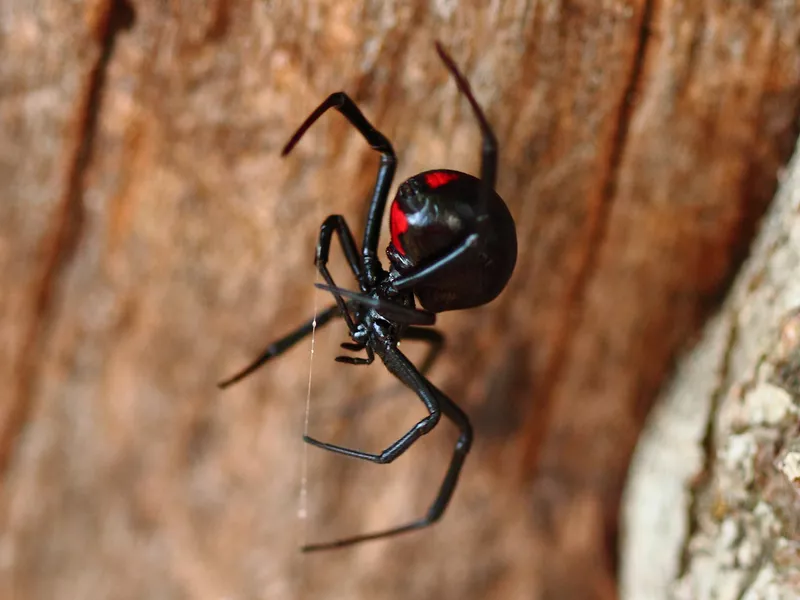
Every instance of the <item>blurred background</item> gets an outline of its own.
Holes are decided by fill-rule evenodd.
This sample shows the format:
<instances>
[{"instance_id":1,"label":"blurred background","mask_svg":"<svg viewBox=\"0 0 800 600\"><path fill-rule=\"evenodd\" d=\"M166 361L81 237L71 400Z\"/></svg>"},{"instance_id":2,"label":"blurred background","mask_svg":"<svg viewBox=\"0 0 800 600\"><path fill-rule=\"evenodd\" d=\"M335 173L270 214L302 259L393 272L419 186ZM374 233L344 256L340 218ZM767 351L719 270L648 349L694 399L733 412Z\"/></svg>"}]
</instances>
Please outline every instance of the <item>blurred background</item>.
<instances>
[{"instance_id":1,"label":"blurred background","mask_svg":"<svg viewBox=\"0 0 800 600\"><path fill-rule=\"evenodd\" d=\"M649 408L680 350L691 345L705 316L718 304L746 251L797 137L800 112L800 7L794 2L566 1L295 1L0 0L0 427L0 594L5 598L476 598L615 599L619 500L631 452ZM343 213L360 239L379 158L338 114L326 115L285 160L279 151L297 126L331 91L345 90L392 141L400 159L396 182L431 167L478 171L480 136L472 115L433 49L438 38L473 85L501 144L498 190L516 219L520 247L516 271L506 291L489 306L439 317L448 344L429 377L471 415L477 437L451 506L435 528L346 550L302 556L297 546L403 523L425 512L446 467L457 432L445 422L393 465L373 466L304 447L301 441L309 388L309 432L315 437L372 451L381 449L425 414L422 405L378 364L362 369L332 362L347 334L340 322L318 332L312 361L310 339L225 393L215 385L331 300L315 290L314 245L324 216ZM337 247L333 272L341 286L352 286ZM408 343L408 354L419 361L424 349Z\"/></svg>"}]
</instances>

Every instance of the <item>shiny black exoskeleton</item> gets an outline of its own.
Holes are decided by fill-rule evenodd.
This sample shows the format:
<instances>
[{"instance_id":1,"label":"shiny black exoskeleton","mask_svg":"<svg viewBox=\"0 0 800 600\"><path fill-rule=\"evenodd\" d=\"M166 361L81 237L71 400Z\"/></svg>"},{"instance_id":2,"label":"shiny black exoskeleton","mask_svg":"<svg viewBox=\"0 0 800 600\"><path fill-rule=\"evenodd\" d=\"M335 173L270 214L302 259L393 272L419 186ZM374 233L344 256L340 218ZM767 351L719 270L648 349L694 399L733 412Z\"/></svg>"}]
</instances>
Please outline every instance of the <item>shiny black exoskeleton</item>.
<instances>
[{"instance_id":1,"label":"shiny black exoskeleton","mask_svg":"<svg viewBox=\"0 0 800 600\"><path fill-rule=\"evenodd\" d=\"M304 551L341 547L426 527L441 517L453 494L463 464L472 442L472 429L465 413L423 375L442 347L444 337L435 330L423 327L435 324L435 313L479 306L492 300L504 289L515 267L517 248L515 224L503 200L494 191L497 161L497 141L467 82L438 42L435 49L471 106L482 132L482 154L480 178L453 170L434 170L415 175L400 185L390 210L391 241L386 251L392 268L387 272L382 268L377 253L381 224L396 165L396 157L390 142L368 122L352 100L343 91L331 95L310 115L286 145L282 155L288 154L311 125L330 108L338 110L382 157L369 207L361 251L342 215L330 215L321 226L315 263L326 284L317 286L331 292L337 302L289 334L267 347L255 361L219 385L224 388L247 376L270 359L279 355L312 332L315 324L320 327L339 315L345 320L352 340L341 347L352 352L366 352L366 356L338 356L336 361L354 365L372 364L376 354L391 373L418 395L430 414L378 455L322 442L305 435L305 441L325 450L381 464L389 463L406 451L414 442L434 428L443 415L461 431L448 469L437 495L425 516L409 524L382 531L304 547ZM358 292L337 288L326 266L334 232L338 237L345 256L361 288ZM430 352L423 367L417 369L397 347L400 340L420 340L430 344ZM415 307L415 296L423 308Z\"/></svg>"},{"instance_id":2,"label":"shiny black exoskeleton","mask_svg":"<svg viewBox=\"0 0 800 600\"><path fill-rule=\"evenodd\" d=\"M492 190L487 200L481 197L481 181L473 176L450 170L437 170L420 173L401 184L390 211L391 242L387 249L387 256L398 275L407 276L438 257L451 255L449 262L439 267L434 278L421 281L414 286L413 292L425 309L435 313L479 306L493 300L505 287L514 269L517 252L515 224L503 200ZM451 249L471 237L472 241L462 253L452 257Z\"/></svg>"}]
</instances>

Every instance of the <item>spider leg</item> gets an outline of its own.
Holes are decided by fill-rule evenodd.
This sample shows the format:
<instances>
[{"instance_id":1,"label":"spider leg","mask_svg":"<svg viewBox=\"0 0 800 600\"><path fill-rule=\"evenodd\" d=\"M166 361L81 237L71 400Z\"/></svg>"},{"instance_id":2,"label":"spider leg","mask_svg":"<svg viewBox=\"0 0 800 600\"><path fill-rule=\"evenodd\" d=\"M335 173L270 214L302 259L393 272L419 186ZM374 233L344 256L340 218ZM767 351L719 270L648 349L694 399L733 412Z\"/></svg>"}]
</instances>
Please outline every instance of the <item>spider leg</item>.
<instances>
[{"instance_id":1,"label":"spider leg","mask_svg":"<svg viewBox=\"0 0 800 600\"><path fill-rule=\"evenodd\" d=\"M372 308L384 316L400 323L408 324L427 325L434 325L436 316L435 314L428 311L407 307L393 302L329 285L315 284L316 287L346 298L352 303L358 304Z\"/></svg>"},{"instance_id":2,"label":"spider leg","mask_svg":"<svg viewBox=\"0 0 800 600\"><path fill-rule=\"evenodd\" d=\"M318 270L329 286L335 288L335 284L328 270L327 266L333 234L337 232L344 255L350 267L357 279L361 282L362 278L361 264L359 258L358 250L352 233L344 218L340 215L329 215L321 225L315 258L315 264ZM341 313L350 331L354 331L356 327L352 317L347 309L346 304L341 295L334 293L334 297Z\"/></svg>"},{"instance_id":3,"label":"spider leg","mask_svg":"<svg viewBox=\"0 0 800 600\"><path fill-rule=\"evenodd\" d=\"M248 365L233 375L217 384L220 389L224 389L244 378L256 370L269 360L281 354L290 348L313 331L315 319L317 327L322 327L341 313L339 305L333 305L317 314L315 318L308 321L300 326L292 332L272 343L255 359Z\"/></svg>"},{"instance_id":4,"label":"spider leg","mask_svg":"<svg viewBox=\"0 0 800 600\"><path fill-rule=\"evenodd\" d=\"M340 347L354 353L366 350L367 354L367 359L362 358L345 356L337 356L334 361L342 363L357 365L370 365L374 360L374 352L371 348L360 343L343 342Z\"/></svg>"},{"instance_id":5,"label":"spider leg","mask_svg":"<svg viewBox=\"0 0 800 600\"><path fill-rule=\"evenodd\" d=\"M420 529L431 525L440 519L451 499L457 484L463 464L471 446L473 437L473 432L467 415L449 398L436 387L424 380L429 390L434 393L442 414L458 427L460 434L455 446L450 463L437 495L424 516L408 524L376 532L359 535L330 542L306 545L302 547L302 551L307 552L344 547L366 541L380 539ZM420 390L414 390L421 395Z\"/></svg>"},{"instance_id":6,"label":"spider leg","mask_svg":"<svg viewBox=\"0 0 800 600\"><path fill-rule=\"evenodd\" d=\"M340 347L346 350L353 352L359 352L365 349L365 345L361 344L349 342L344 342L340 344Z\"/></svg>"},{"instance_id":7,"label":"spider leg","mask_svg":"<svg viewBox=\"0 0 800 600\"><path fill-rule=\"evenodd\" d=\"M393 349L387 349L382 358L388 370L416 393L428 410L429 415L421 420L397 441L378 454L369 453L319 441L306 435L304 439L307 443L332 452L380 464L390 463L406 451L415 441L435 427L441 416L437 395L433 390L431 385L399 350Z\"/></svg>"},{"instance_id":8,"label":"spider leg","mask_svg":"<svg viewBox=\"0 0 800 600\"><path fill-rule=\"evenodd\" d=\"M361 343L342 342L340 347L351 352L357 353L366 350L367 354L367 359L344 356L339 356L335 358L336 362L359 365L366 365L371 364L374 360L374 352L371 347L365 345Z\"/></svg>"},{"instance_id":9,"label":"spider leg","mask_svg":"<svg viewBox=\"0 0 800 600\"><path fill-rule=\"evenodd\" d=\"M459 90L469 102L481 130L482 137L481 182L478 213L484 216L479 218L479 222L484 222L489 201L495 187L498 155L498 146L496 138L482 110L473 95L470 85L440 43L436 41L436 49L440 57L453 77ZM466 238L462 243L447 254L410 275L396 279L392 285L398 290L406 290L435 277L440 270L457 260L459 256L468 251L479 239L479 233L474 233Z\"/></svg>"},{"instance_id":10,"label":"spider leg","mask_svg":"<svg viewBox=\"0 0 800 600\"><path fill-rule=\"evenodd\" d=\"M416 528L427 526L437 521L441 516L448 505L454 491L465 459L471 447L473 439L473 431L468 417L460 407L436 387L430 384L434 388L438 395L442 413L458 428L460 433L454 449L450 464L436 498L423 518L416 522Z\"/></svg>"},{"instance_id":11,"label":"spider leg","mask_svg":"<svg viewBox=\"0 0 800 600\"><path fill-rule=\"evenodd\" d=\"M370 285L377 280L379 263L377 253L381 224L389 192L396 166L396 156L389 140L371 125L357 106L344 92L338 92L330 95L302 124L283 149L282 156L287 155L316 120L330 108L335 108L358 130L372 148L382 155L374 189L367 216L362 251L364 259L365 276Z\"/></svg>"},{"instance_id":12,"label":"spider leg","mask_svg":"<svg viewBox=\"0 0 800 600\"><path fill-rule=\"evenodd\" d=\"M333 233L337 233L339 237L342 250L350 267L356 278L360 280L361 274L361 264L357 246L351 231L344 218L340 215L329 215L320 227L320 234L316 251L315 264L318 267L327 265Z\"/></svg>"},{"instance_id":13,"label":"spider leg","mask_svg":"<svg viewBox=\"0 0 800 600\"><path fill-rule=\"evenodd\" d=\"M479 234L473 233L466 238L462 243L453 250L447 254L407 276L397 278L392 282L392 286L399 291L411 289L421 283L436 276L441 269L449 265L458 259L461 255L470 250L479 240Z\"/></svg>"},{"instance_id":14,"label":"spider leg","mask_svg":"<svg viewBox=\"0 0 800 600\"><path fill-rule=\"evenodd\" d=\"M408 326L400 339L404 340L424 342L427 346L425 355L417 368L421 375L425 376L432 367L444 346L445 336L436 329L412 326ZM342 414L351 418L371 402L384 399L391 393L393 388L388 387L372 391L356 399ZM350 349L363 349L364 347L358 344L344 343L341 346ZM402 382L396 381L397 386L402 386Z\"/></svg>"},{"instance_id":15,"label":"spider leg","mask_svg":"<svg viewBox=\"0 0 800 600\"><path fill-rule=\"evenodd\" d=\"M458 68L453 60L444 49L438 40L435 44L437 52L454 79L459 90L467 99L478 122L482 136L481 185L480 195L482 207L486 207L495 185L498 156L498 146L496 138L488 121L473 94L470 85Z\"/></svg>"}]
</instances>

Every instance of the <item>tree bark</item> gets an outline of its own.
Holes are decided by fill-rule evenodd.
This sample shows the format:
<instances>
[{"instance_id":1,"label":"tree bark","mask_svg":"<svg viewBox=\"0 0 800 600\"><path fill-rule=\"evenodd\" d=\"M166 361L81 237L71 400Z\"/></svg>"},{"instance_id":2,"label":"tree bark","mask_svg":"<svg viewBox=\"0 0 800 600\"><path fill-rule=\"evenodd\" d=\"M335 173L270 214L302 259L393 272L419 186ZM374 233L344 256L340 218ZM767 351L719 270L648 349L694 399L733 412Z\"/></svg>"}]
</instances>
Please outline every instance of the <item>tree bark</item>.
<instances>
[{"instance_id":1,"label":"tree bark","mask_svg":"<svg viewBox=\"0 0 800 600\"><path fill-rule=\"evenodd\" d=\"M501 3L268 1L156 2L125 0L0 0L0 350L0 375L7 386L0 409L2 597L178 598L263 597L614 598L617 510L628 459L645 414L677 350L690 339L734 272L796 138L800 106L800 9L795 3L515 1ZM435 529L346 551L302 557L296 546L403 522L424 513L445 468L455 433L442 426L391 467L364 465L305 448L300 441L311 367L310 431L315 437L375 451L414 424L424 409L377 364L364 370L332 362L345 331L332 327L316 335L312 362L306 343L223 395L214 384L331 300L314 289L313 248L323 217L342 213L360 234L378 158L338 115L326 115L284 161L278 153L294 129L329 92L346 90L399 151L398 181L424 169L446 167L476 173L480 146L478 128L432 48L439 38L466 73L501 142L499 188L517 222L521 253L509 288L491 305L438 319L449 343L430 378L473 417L477 438L452 505ZM352 284L338 267L333 274L345 286ZM308 498L308 518L294 518Z\"/></svg>"},{"instance_id":2,"label":"tree bark","mask_svg":"<svg viewBox=\"0 0 800 600\"><path fill-rule=\"evenodd\" d=\"M625 543L622 550L624 599L796 598L800 596L800 435L797 424L800 411L800 192L800 157L797 153L750 257L720 312L706 328L702 342L682 360L674 381L650 418L635 455L625 505Z\"/></svg>"}]
</instances>

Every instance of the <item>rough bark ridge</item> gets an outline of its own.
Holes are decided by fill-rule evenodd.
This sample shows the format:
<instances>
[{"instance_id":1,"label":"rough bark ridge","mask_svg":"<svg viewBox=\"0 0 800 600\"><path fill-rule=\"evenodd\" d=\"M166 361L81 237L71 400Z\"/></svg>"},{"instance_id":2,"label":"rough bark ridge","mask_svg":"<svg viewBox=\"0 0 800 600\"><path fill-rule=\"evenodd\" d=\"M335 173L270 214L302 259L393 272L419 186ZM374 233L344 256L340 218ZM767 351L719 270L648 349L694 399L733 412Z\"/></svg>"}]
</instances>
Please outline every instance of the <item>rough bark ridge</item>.
<instances>
[{"instance_id":1,"label":"rough bark ridge","mask_svg":"<svg viewBox=\"0 0 800 600\"><path fill-rule=\"evenodd\" d=\"M653 413L638 448L633 465L625 505L626 542L623 547L623 597L630 600L759 598L794 599L800 595L800 430L797 425L800 404L800 156L798 152L766 221L752 254L719 315L708 326L698 347L684 358L674 382Z\"/></svg>"},{"instance_id":2,"label":"rough bark ridge","mask_svg":"<svg viewBox=\"0 0 800 600\"><path fill-rule=\"evenodd\" d=\"M0 0L0 380L7 382L0 406L0 549L1 597L173 598L268 597L608 598L615 596L614 555L618 499L630 451L649 402L674 356L726 282L795 139L800 109L799 10L795 3L513 0L500 3L245 0L206 2ZM438 37L469 76L502 144L499 190L519 224L520 258L509 289L487 308L440 318L449 345L431 378L472 415L478 437L452 507L433 531L345 552L301 558L295 550L301 538L320 540L404 521L422 513L444 469L454 433L442 428L392 467L371 467L305 450L299 440L309 373L307 344L229 392L218 394L214 383L330 299L313 293L313 244L324 215L341 212L359 232L378 159L339 117L327 115L283 162L278 152L292 130L326 94L344 88L392 140L400 157L399 180L425 168L446 167L477 171L478 129L432 49ZM310 426L315 436L368 449L382 448L418 418L422 408L377 366L361 370L332 363L343 329L333 327L317 335ZM308 476L309 520L295 521L303 472Z\"/></svg>"}]
</instances>

